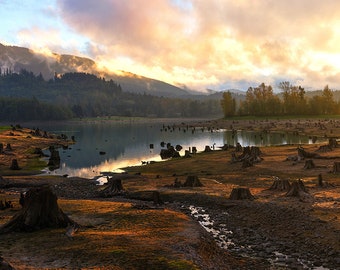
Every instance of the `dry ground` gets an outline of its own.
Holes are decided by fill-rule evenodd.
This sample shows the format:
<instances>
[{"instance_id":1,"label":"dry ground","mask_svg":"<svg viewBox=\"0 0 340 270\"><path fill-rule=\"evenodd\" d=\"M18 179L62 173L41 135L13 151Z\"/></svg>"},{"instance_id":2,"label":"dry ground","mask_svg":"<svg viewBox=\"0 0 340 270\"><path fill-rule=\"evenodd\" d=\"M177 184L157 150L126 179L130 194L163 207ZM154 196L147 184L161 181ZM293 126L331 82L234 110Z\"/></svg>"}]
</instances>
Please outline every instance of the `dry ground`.
<instances>
[{"instance_id":1,"label":"dry ground","mask_svg":"<svg viewBox=\"0 0 340 270\"><path fill-rule=\"evenodd\" d=\"M112 199L93 198L100 187L94 185L87 180L57 177L19 176L8 170L9 159L7 155L0 155L1 174L13 184L12 188L0 190L0 199L11 199L14 203L14 208L0 211L0 224L4 223L19 210L18 200L20 191L28 188L27 183L32 184L51 183L58 195L60 207L73 219L83 226L71 240L65 234L65 229L48 229L31 234L15 233L0 236L0 255L19 269L211 269L270 269L270 265L262 260L238 257L218 248L197 223L179 209L181 204L194 204L218 209L222 212L230 203L228 197L233 187L248 187L255 197L255 201L239 202L232 202L237 206L229 210L236 216L240 215L239 226L257 228L279 237L294 241L312 237L310 230L291 225L298 222L299 217L293 216L294 220L280 219L280 223L270 217L262 209L268 205L280 210L287 209L295 211L304 219L321 222L314 231L321 237L313 238L321 250L329 247L339 252L340 248L339 234L340 230L340 176L332 172L334 161L340 162L340 148L336 148L332 151L318 154L339 159L314 159L315 169L304 170L304 160L298 162L286 161L286 157L297 154L297 144L288 146L266 147L261 148L263 161L244 169L241 163L231 163L231 150L196 154L190 158L181 158L139 167L127 168L128 175L123 178L123 187L130 193L146 190L158 190L162 199L168 203L160 209L140 209L134 207L139 201L116 198ZM213 128L226 128L263 130L267 132L283 130L319 136L319 138L340 136L340 124L335 120L271 120L267 121L216 121L191 123L195 126L209 126ZM273 176L291 180L302 179L311 195L309 200L284 196L285 192L267 190L273 182ZM27 138L26 133L9 136L5 131L0 137L0 143L10 141L14 149L13 154L28 171L32 156L25 146L33 144L31 138ZM197 175L204 187L174 189L170 187L176 179L184 182L188 175ZM45 140L38 137L33 146L45 147L63 142ZM334 186L323 188L317 187L318 174ZM304 145L306 151L315 152L320 145Z\"/></svg>"}]
</instances>

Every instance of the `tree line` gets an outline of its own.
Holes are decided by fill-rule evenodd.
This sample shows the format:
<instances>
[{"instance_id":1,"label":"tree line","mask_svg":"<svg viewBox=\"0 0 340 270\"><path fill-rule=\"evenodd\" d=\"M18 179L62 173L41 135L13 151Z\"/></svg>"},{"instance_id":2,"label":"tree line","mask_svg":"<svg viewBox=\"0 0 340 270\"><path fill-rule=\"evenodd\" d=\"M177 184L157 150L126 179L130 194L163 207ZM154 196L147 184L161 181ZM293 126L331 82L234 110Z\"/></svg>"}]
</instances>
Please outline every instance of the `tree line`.
<instances>
[{"instance_id":1,"label":"tree line","mask_svg":"<svg viewBox=\"0 0 340 270\"><path fill-rule=\"evenodd\" d=\"M257 87L249 87L246 93L245 100L241 101L237 104L235 100L230 92L224 92L221 102L221 106L225 117L236 116L234 115L245 116L275 116L318 115L331 115L340 114L340 102L335 100L333 91L326 85L319 95L315 95L311 97L306 97L306 90L300 86L293 86L290 82L286 81L280 83L279 88L283 91L279 94L274 94L273 89L270 85L261 84Z\"/></svg>"},{"instance_id":2,"label":"tree line","mask_svg":"<svg viewBox=\"0 0 340 270\"><path fill-rule=\"evenodd\" d=\"M46 81L41 74L36 75L32 72L22 69L19 73L9 72L0 73L0 121L13 120L56 120L87 117L118 116L151 117L201 117L222 115L222 110L217 99L198 100L193 98L188 98L184 99L153 96L147 93L139 94L125 92L121 85L111 80L107 80L92 74L78 72L74 72L62 74L55 74L54 78Z\"/></svg>"}]
</instances>

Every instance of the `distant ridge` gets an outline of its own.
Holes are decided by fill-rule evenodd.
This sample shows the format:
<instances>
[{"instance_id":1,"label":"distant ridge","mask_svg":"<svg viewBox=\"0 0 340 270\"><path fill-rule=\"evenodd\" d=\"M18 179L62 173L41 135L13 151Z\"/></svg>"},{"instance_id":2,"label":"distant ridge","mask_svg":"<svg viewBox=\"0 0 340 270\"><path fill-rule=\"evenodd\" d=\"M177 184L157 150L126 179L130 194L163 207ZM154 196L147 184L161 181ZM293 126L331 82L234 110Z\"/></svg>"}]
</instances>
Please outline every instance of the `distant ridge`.
<instances>
[{"instance_id":1,"label":"distant ridge","mask_svg":"<svg viewBox=\"0 0 340 270\"><path fill-rule=\"evenodd\" d=\"M7 46L0 43L0 68L2 72L9 70L12 72L19 72L22 68L31 71L35 74L41 74L46 80L54 77L55 73L62 74L69 72L83 72L105 77L107 79L111 79L113 80L122 86L123 91L128 92L144 94L149 94L157 96L172 97L179 97L191 94L188 91L162 81L141 76L131 73L123 71L118 74L106 72L104 72L98 68L96 62L88 58L65 54L49 53L37 52L24 47L12 46Z\"/></svg>"}]
</instances>

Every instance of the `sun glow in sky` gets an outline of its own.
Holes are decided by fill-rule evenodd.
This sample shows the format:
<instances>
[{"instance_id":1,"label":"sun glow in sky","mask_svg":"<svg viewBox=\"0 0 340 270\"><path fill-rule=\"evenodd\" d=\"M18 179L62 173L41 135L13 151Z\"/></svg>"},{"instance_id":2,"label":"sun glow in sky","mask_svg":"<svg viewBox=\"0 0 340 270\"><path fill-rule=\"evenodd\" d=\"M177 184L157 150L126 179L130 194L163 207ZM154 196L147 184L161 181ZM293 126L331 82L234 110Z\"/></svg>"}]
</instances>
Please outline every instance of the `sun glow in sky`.
<instances>
[{"instance_id":1,"label":"sun glow in sky","mask_svg":"<svg viewBox=\"0 0 340 270\"><path fill-rule=\"evenodd\" d=\"M321 89L328 84L330 88L336 90L340 89L340 0L287 0L283 1L271 0L136 0L81 0L0 0L0 43L26 47L43 52L67 53L91 58L100 65L112 70L122 70L198 90L210 89L219 90L234 88L245 90L250 86L256 86L263 82L274 87L281 81L289 81L294 84L299 83L307 89Z\"/></svg>"}]
</instances>

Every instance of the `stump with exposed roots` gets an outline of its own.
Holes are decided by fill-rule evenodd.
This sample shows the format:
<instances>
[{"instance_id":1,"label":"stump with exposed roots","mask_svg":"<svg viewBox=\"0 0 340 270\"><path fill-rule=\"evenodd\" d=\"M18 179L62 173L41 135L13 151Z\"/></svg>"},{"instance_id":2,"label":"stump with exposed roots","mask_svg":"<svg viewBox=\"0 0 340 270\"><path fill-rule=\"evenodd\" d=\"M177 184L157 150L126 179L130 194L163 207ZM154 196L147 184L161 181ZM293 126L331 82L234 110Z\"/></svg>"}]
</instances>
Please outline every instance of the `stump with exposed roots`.
<instances>
[{"instance_id":1,"label":"stump with exposed roots","mask_svg":"<svg viewBox=\"0 0 340 270\"><path fill-rule=\"evenodd\" d=\"M200 181L197 175L190 175L188 176L187 176L186 180L183 184L183 187L202 187L203 185Z\"/></svg>"},{"instance_id":2,"label":"stump with exposed roots","mask_svg":"<svg viewBox=\"0 0 340 270\"><path fill-rule=\"evenodd\" d=\"M100 193L101 197L111 197L123 194L125 191L122 184L122 180L120 178L116 178L112 177L111 178L107 177L108 183L107 182L107 187Z\"/></svg>"},{"instance_id":3,"label":"stump with exposed roots","mask_svg":"<svg viewBox=\"0 0 340 270\"><path fill-rule=\"evenodd\" d=\"M289 181L286 179L281 179L277 177L275 177L272 186L268 189L273 190L286 191L290 189L291 185Z\"/></svg>"},{"instance_id":4,"label":"stump with exposed roots","mask_svg":"<svg viewBox=\"0 0 340 270\"><path fill-rule=\"evenodd\" d=\"M20 169L17 159L12 159L11 166L10 165L10 170L20 170Z\"/></svg>"},{"instance_id":5,"label":"stump with exposed roots","mask_svg":"<svg viewBox=\"0 0 340 270\"><path fill-rule=\"evenodd\" d=\"M305 161L304 169L314 169L316 167L313 160L311 159L309 159Z\"/></svg>"},{"instance_id":6,"label":"stump with exposed roots","mask_svg":"<svg viewBox=\"0 0 340 270\"><path fill-rule=\"evenodd\" d=\"M32 188L27 191L25 195L22 209L18 213L14 215L10 221L0 227L0 233L5 233L15 231L29 232L34 231L41 229L48 228L65 228L71 224L75 224L59 207L57 203L57 197L48 186L42 186L44 187Z\"/></svg>"},{"instance_id":7,"label":"stump with exposed roots","mask_svg":"<svg viewBox=\"0 0 340 270\"><path fill-rule=\"evenodd\" d=\"M305 186L302 180L300 179L292 182L291 185L290 189L288 191L285 196L292 197L298 197L302 199L304 199L310 197L310 195L305 187Z\"/></svg>"},{"instance_id":8,"label":"stump with exposed roots","mask_svg":"<svg viewBox=\"0 0 340 270\"><path fill-rule=\"evenodd\" d=\"M334 162L333 165L333 171L331 172L335 173L333 174L340 173L340 162Z\"/></svg>"},{"instance_id":9,"label":"stump with exposed roots","mask_svg":"<svg viewBox=\"0 0 340 270\"><path fill-rule=\"evenodd\" d=\"M233 189L230 195L229 199L232 200L244 200L248 199L249 200L253 200L254 198L254 197L251 193L249 189L250 188L233 188Z\"/></svg>"}]
</instances>

